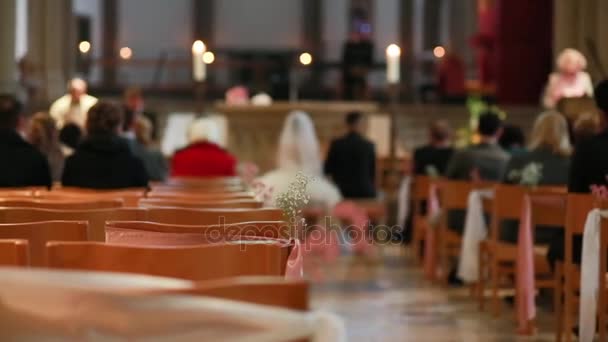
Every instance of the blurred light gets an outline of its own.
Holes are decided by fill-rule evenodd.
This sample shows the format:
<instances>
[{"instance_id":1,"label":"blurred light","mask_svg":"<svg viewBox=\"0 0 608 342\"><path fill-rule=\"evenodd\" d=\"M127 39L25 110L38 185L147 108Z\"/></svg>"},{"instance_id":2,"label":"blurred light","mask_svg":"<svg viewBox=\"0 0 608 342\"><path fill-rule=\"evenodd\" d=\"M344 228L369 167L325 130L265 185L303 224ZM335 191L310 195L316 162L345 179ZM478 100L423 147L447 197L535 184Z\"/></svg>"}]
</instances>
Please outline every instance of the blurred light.
<instances>
[{"instance_id":1,"label":"blurred light","mask_svg":"<svg viewBox=\"0 0 608 342\"><path fill-rule=\"evenodd\" d=\"M198 40L194 42L192 46L192 52L195 54L202 54L205 52L206 48L205 44L200 40Z\"/></svg>"},{"instance_id":2,"label":"blurred light","mask_svg":"<svg viewBox=\"0 0 608 342\"><path fill-rule=\"evenodd\" d=\"M311 64L313 59L311 54L306 52L300 55L299 60L302 65L309 65Z\"/></svg>"},{"instance_id":3,"label":"blurred light","mask_svg":"<svg viewBox=\"0 0 608 342\"><path fill-rule=\"evenodd\" d=\"M131 58L133 54L132 49L131 49L128 47L122 47L119 52L121 58L125 60L127 60Z\"/></svg>"},{"instance_id":4,"label":"blurred light","mask_svg":"<svg viewBox=\"0 0 608 342\"><path fill-rule=\"evenodd\" d=\"M91 47L91 45L89 41L81 41L78 46L80 52L84 54L88 53L90 51Z\"/></svg>"},{"instance_id":5,"label":"blurred light","mask_svg":"<svg viewBox=\"0 0 608 342\"><path fill-rule=\"evenodd\" d=\"M203 62L206 64L211 64L214 62L215 58L214 53L210 51L208 51L204 53L202 59L203 57Z\"/></svg>"},{"instance_id":6,"label":"blurred light","mask_svg":"<svg viewBox=\"0 0 608 342\"><path fill-rule=\"evenodd\" d=\"M391 44L387 47L386 52L387 56L392 57L397 57L401 55L401 50L399 46L395 44Z\"/></svg>"},{"instance_id":7,"label":"blurred light","mask_svg":"<svg viewBox=\"0 0 608 342\"><path fill-rule=\"evenodd\" d=\"M433 53L436 58L442 58L444 57L446 52L444 48L442 46L438 46L433 49Z\"/></svg>"}]
</instances>

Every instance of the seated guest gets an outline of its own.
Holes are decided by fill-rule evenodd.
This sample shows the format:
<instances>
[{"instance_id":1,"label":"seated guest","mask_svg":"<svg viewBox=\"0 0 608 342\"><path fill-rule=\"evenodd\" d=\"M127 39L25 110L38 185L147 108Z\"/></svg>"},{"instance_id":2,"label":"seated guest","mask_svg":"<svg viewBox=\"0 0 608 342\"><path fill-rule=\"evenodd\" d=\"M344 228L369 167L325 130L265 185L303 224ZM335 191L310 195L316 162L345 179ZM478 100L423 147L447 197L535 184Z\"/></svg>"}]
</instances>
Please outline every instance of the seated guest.
<instances>
[{"instance_id":1,"label":"seated guest","mask_svg":"<svg viewBox=\"0 0 608 342\"><path fill-rule=\"evenodd\" d=\"M588 96L593 96L593 86L590 75L585 70L587 66L587 61L585 57L580 51L570 48L561 51L557 59L556 64L558 71L550 74L543 98L543 105L547 108L555 108L562 98L574 98Z\"/></svg>"},{"instance_id":2,"label":"seated guest","mask_svg":"<svg viewBox=\"0 0 608 342\"><path fill-rule=\"evenodd\" d=\"M499 145L507 152L512 156L518 155L518 154L526 152L525 145L525 139L523 131L520 126L512 125L506 125L503 127L503 131L499 140Z\"/></svg>"},{"instance_id":3,"label":"seated guest","mask_svg":"<svg viewBox=\"0 0 608 342\"><path fill-rule=\"evenodd\" d=\"M16 187L39 186L49 187L52 185L51 174L49 164L44 155L33 146L24 140L18 132L19 127L23 121L20 104L13 96L9 95L0 94L0 154L3 158L4 164L0 169L0 187Z\"/></svg>"},{"instance_id":4,"label":"seated guest","mask_svg":"<svg viewBox=\"0 0 608 342\"><path fill-rule=\"evenodd\" d=\"M451 146L451 134L448 122L444 120L436 120L431 123L429 127L429 137L430 141L428 145L419 148L414 151L414 173L417 175L427 175L435 173L438 175L442 175L446 172L447 165L454 151L454 150Z\"/></svg>"},{"instance_id":5,"label":"seated guest","mask_svg":"<svg viewBox=\"0 0 608 342\"><path fill-rule=\"evenodd\" d=\"M480 136L480 143L456 152L453 156L448 164L446 175L447 178L457 180L469 180L478 178L488 181L498 181L503 179L505 174L507 164L510 158L509 154L502 149L498 144L498 140L502 132L502 122L498 115L492 112L486 112L479 117L478 132Z\"/></svg>"},{"instance_id":6,"label":"seated guest","mask_svg":"<svg viewBox=\"0 0 608 342\"><path fill-rule=\"evenodd\" d=\"M124 188L147 187L148 183L148 176L141 160L132 154L128 142L119 135L122 127L123 113L119 106L109 102L100 102L91 108L88 114L86 125L87 136L77 148L72 156L68 157L66 161L62 182L64 186L100 189L115 189Z\"/></svg>"},{"instance_id":7,"label":"seated guest","mask_svg":"<svg viewBox=\"0 0 608 342\"><path fill-rule=\"evenodd\" d=\"M189 144L188 146L176 152L171 163L171 177L215 177L232 176L236 175L236 169L237 161L235 157L219 145L220 137L220 130L216 123L210 118L200 118L191 125L188 136Z\"/></svg>"},{"instance_id":8,"label":"seated guest","mask_svg":"<svg viewBox=\"0 0 608 342\"><path fill-rule=\"evenodd\" d=\"M529 151L512 157L507 167L506 180L510 182L518 181L510 178L511 171L521 170L531 163L537 163L542 165L542 176L539 185L565 185L568 181L568 175L570 164L570 155L572 150L569 135L567 122L563 115L556 112L546 112L539 116L535 122L529 147Z\"/></svg>"},{"instance_id":9,"label":"seated guest","mask_svg":"<svg viewBox=\"0 0 608 342\"><path fill-rule=\"evenodd\" d=\"M59 133L59 137L62 147L63 152L65 157L72 155L74 151L80 143L83 137L83 133L79 126L72 123L64 125L61 129Z\"/></svg>"},{"instance_id":10,"label":"seated guest","mask_svg":"<svg viewBox=\"0 0 608 342\"><path fill-rule=\"evenodd\" d=\"M29 142L45 155L49 163L53 181L60 181L64 166L65 159L59 139L59 135L57 130L55 121L47 113L41 112L34 115L31 120L28 135Z\"/></svg>"},{"instance_id":11,"label":"seated guest","mask_svg":"<svg viewBox=\"0 0 608 342\"><path fill-rule=\"evenodd\" d=\"M336 140L332 141L324 167L325 174L331 177L341 191L342 195L348 198L373 198L376 196L375 181L375 170L376 166L375 149L375 145L362 135L362 114L358 112L351 112L346 117L346 124L348 131L346 135Z\"/></svg>"},{"instance_id":12,"label":"seated guest","mask_svg":"<svg viewBox=\"0 0 608 342\"><path fill-rule=\"evenodd\" d=\"M567 184L570 165L570 155L572 151L570 141L567 121L563 115L552 111L541 114L535 122L528 152L515 156L509 162L506 179L507 183L518 183L520 179L514 179L512 172L521 170L531 163L537 163L542 165L542 177L538 185L558 186ZM503 222L501 236L502 240L514 243L517 241L519 227L517 221L510 221ZM536 243L547 244L554 239L559 230L554 227L537 227L534 236Z\"/></svg>"},{"instance_id":13,"label":"seated guest","mask_svg":"<svg viewBox=\"0 0 608 342\"><path fill-rule=\"evenodd\" d=\"M277 169L271 171L260 178L260 182L272 190L272 197L267 205L274 205L277 196L287 190L290 184L296 180L297 173L301 172L310 177L315 177L308 185L307 190L312 203L319 204L329 209L333 207L343 199L337 187L323 177L322 172L319 143L312 120L305 112L295 111L287 117L280 137L277 162Z\"/></svg>"},{"instance_id":14,"label":"seated guest","mask_svg":"<svg viewBox=\"0 0 608 342\"><path fill-rule=\"evenodd\" d=\"M595 136L579 143L576 147L573 154L570 168L568 189L570 193L590 193L592 185L607 186L608 162L608 129L604 128L602 132ZM597 106L601 111L604 116L604 119L608 119L608 80L603 80L595 87L595 99ZM557 261L564 261L565 245L563 231L560 237L553 240L550 246L547 257L552 265ZM582 250L582 236L573 236L573 254L574 262L580 263Z\"/></svg>"},{"instance_id":15,"label":"seated guest","mask_svg":"<svg viewBox=\"0 0 608 342\"><path fill-rule=\"evenodd\" d=\"M87 94L87 84L83 79L75 78L68 82L68 93L54 102L50 108L49 112L52 118L56 121L58 128L62 128L66 123L74 123L84 130L87 119L87 114L90 108L96 104L98 100L94 97Z\"/></svg>"},{"instance_id":16,"label":"seated guest","mask_svg":"<svg viewBox=\"0 0 608 342\"><path fill-rule=\"evenodd\" d=\"M144 117L148 119L151 123L152 133L151 131L151 136L153 140L157 139L157 130L156 132L157 124L156 115L146 110L145 102L141 88L133 86L126 89L123 96L123 106L125 113L125 117L132 116L136 119L140 117Z\"/></svg>"},{"instance_id":17,"label":"seated guest","mask_svg":"<svg viewBox=\"0 0 608 342\"><path fill-rule=\"evenodd\" d=\"M587 112L582 114L578 117L574 123L573 128L573 133L574 143L577 145L591 138L600 133L600 129L601 125L599 116L594 113Z\"/></svg>"},{"instance_id":18,"label":"seated guest","mask_svg":"<svg viewBox=\"0 0 608 342\"><path fill-rule=\"evenodd\" d=\"M151 180L154 181L163 181L167 178L168 168L166 159L160 151L152 147L152 135L153 129L151 121L142 115L135 120L134 128L136 139L132 145L133 153L142 160Z\"/></svg>"}]
</instances>

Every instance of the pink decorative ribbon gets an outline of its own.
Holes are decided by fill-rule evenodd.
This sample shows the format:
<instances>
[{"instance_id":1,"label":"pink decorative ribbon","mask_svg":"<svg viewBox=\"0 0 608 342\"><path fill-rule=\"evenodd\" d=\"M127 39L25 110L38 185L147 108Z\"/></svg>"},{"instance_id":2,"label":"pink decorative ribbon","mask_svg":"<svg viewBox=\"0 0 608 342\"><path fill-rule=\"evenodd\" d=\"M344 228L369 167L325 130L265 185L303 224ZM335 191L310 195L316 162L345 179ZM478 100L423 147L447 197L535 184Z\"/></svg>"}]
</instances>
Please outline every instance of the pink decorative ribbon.
<instances>
[{"instance_id":1,"label":"pink decorative ribbon","mask_svg":"<svg viewBox=\"0 0 608 342\"><path fill-rule=\"evenodd\" d=\"M529 327L529 321L536 317L535 294L534 244L532 235L531 210L531 203L529 195L525 194L523 201L519 227L516 266L516 303L517 311L518 331L523 332L527 331Z\"/></svg>"},{"instance_id":2,"label":"pink decorative ribbon","mask_svg":"<svg viewBox=\"0 0 608 342\"><path fill-rule=\"evenodd\" d=\"M425 274L428 279L432 280L436 279L437 273L437 262L436 239L436 232L430 221L439 216L440 212L440 207L438 195L438 188L436 184L431 183L429 189L429 194L427 202L427 227L425 231L424 269Z\"/></svg>"},{"instance_id":3,"label":"pink decorative ribbon","mask_svg":"<svg viewBox=\"0 0 608 342\"><path fill-rule=\"evenodd\" d=\"M372 249L371 243L368 238L366 229L370 221L366 211L355 203L350 201L345 201L336 205L332 211L332 215L339 219L349 222L351 224L349 227L354 236L353 251L362 254L369 254Z\"/></svg>"}]
</instances>

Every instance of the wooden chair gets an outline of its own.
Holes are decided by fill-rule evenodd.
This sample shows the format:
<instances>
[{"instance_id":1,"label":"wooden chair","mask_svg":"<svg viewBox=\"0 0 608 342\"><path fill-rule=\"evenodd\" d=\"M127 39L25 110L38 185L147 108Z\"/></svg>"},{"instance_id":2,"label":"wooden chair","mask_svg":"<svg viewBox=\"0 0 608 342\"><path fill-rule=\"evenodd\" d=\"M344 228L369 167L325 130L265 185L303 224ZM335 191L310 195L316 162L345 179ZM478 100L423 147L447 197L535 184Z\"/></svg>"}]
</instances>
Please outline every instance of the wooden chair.
<instances>
[{"instance_id":1,"label":"wooden chair","mask_svg":"<svg viewBox=\"0 0 608 342\"><path fill-rule=\"evenodd\" d=\"M102 209L119 208L123 206L123 201L119 199L98 199L100 200L82 198L82 199L73 198L65 199L55 198L57 199L19 198L21 199L13 198L0 198L0 207L13 207L30 208L53 209L66 209L79 210Z\"/></svg>"},{"instance_id":2,"label":"wooden chair","mask_svg":"<svg viewBox=\"0 0 608 342\"><path fill-rule=\"evenodd\" d=\"M54 188L53 191L47 192L42 192L37 195L41 198L45 198L54 199L58 198L63 199L93 199L100 200L104 199L107 200L118 199L123 201L125 207L137 207L139 199L146 197L145 196L147 189L142 189L138 188L132 189L119 189L111 190L113 189L105 190L75 188L69 187L61 187L57 188Z\"/></svg>"},{"instance_id":3,"label":"wooden chair","mask_svg":"<svg viewBox=\"0 0 608 342\"><path fill-rule=\"evenodd\" d=\"M23 223L0 224L0 239L20 239L28 242L28 248L30 261L30 265L37 267L42 267L46 266L46 244L50 241L87 241L87 231L88 225L86 221L44 221L46 222Z\"/></svg>"},{"instance_id":4,"label":"wooden chair","mask_svg":"<svg viewBox=\"0 0 608 342\"><path fill-rule=\"evenodd\" d=\"M228 193L240 193L249 191L247 188L241 185L222 185L200 186L184 186L164 184L158 184L152 186L151 191L155 193L169 193L176 192L189 193L194 195L199 194L205 194Z\"/></svg>"},{"instance_id":5,"label":"wooden chair","mask_svg":"<svg viewBox=\"0 0 608 342\"><path fill-rule=\"evenodd\" d=\"M148 208L147 213L148 217L147 221L179 225L213 225L257 221L284 221L283 212L279 209L264 208L260 209L196 209L174 208Z\"/></svg>"},{"instance_id":6,"label":"wooden chair","mask_svg":"<svg viewBox=\"0 0 608 342\"><path fill-rule=\"evenodd\" d=\"M161 191L153 190L147 193L147 198L164 199L173 199L194 200L204 202L222 200L252 199L256 196L251 192L219 192L213 193L189 191L171 190L173 191Z\"/></svg>"},{"instance_id":7,"label":"wooden chair","mask_svg":"<svg viewBox=\"0 0 608 342\"><path fill-rule=\"evenodd\" d=\"M258 221L219 225L183 225L136 221L110 221L106 223L106 228L133 230L137 230L153 232L172 233L207 234L211 234L237 238L240 236L251 236L273 238L284 238L289 230L288 224L282 221Z\"/></svg>"},{"instance_id":8,"label":"wooden chair","mask_svg":"<svg viewBox=\"0 0 608 342\"><path fill-rule=\"evenodd\" d=\"M263 305L267 305L301 311L305 311L309 310L309 285L306 281L292 280L288 280L283 277L275 277L249 276L247 277L240 277L197 282L192 288L161 291L161 293L168 294L200 295Z\"/></svg>"},{"instance_id":9,"label":"wooden chair","mask_svg":"<svg viewBox=\"0 0 608 342\"><path fill-rule=\"evenodd\" d=\"M39 191L49 191L44 188L39 188L35 187L31 188L0 188L0 197L5 198L31 198L35 197L36 193Z\"/></svg>"},{"instance_id":10,"label":"wooden chair","mask_svg":"<svg viewBox=\"0 0 608 342\"><path fill-rule=\"evenodd\" d=\"M556 308L558 320L557 325L557 340L561 341L565 333L565 341L571 341L574 324L573 320L578 311L578 295L580 287L580 266L573 263L573 250L572 248L574 235L582 235L584 231L584 226L589 212L595 208L595 200L593 196L588 194L568 194L566 212L565 239L565 253L563 263L557 265L558 270L555 275L557 285L563 285L563 288L558 288L563 294L564 301Z\"/></svg>"},{"instance_id":11,"label":"wooden chair","mask_svg":"<svg viewBox=\"0 0 608 342\"><path fill-rule=\"evenodd\" d=\"M428 226L428 222L426 214L426 208L425 206L428 201L430 189L431 178L427 176L415 176L413 182L411 191L412 213L412 244L415 257L419 264L422 264L423 260L422 249L425 238L425 233Z\"/></svg>"},{"instance_id":12,"label":"wooden chair","mask_svg":"<svg viewBox=\"0 0 608 342\"><path fill-rule=\"evenodd\" d=\"M254 244L250 245L232 244L218 244L190 247L165 248L120 246L94 242L51 242L47 244L49 267L54 268L135 273L178 278L197 281L240 276L282 276L281 253L280 246L269 244Z\"/></svg>"},{"instance_id":13,"label":"wooden chair","mask_svg":"<svg viewBox=\"0 0 608 342\"><path fill-rule=\"evenodd\" d=\"M29 264L28 241L24 240L16 239L2 239L0 242L0 266L28 266Z\"/></svg>"},{"instance_id":14,"label":"wooden chair","mask_svg":"<svg viewBox=\"0 0 608 342\"><path fill-rule=\"evenodd\" d=\"M94 241L105 241L105 222L110 220L131 221L143 221L147 220L147 210L143 209L131 208L98 209L94 210L69 210L29 208L0 208L0 223L26 223L46 221L83 221L88 222L88 230L87 235L89 240Z\"/></svg>"},{"instance_id":15,"label":"wooden chair","mask_svg":"<svg viewBox=\"0 0 608 342\"><path fill-rule=\"evenodd\" d=\"M468 197L470 192L477 187L471 182L461 181L439 180L437 183L441 205L442 213L438 229L438 255L441 271L441 279L444 284L447 284L450 270L452 267L451 260L459 257L462 241L462 237L451 229L448 217L449 212L455 210L466 211L468 204Z\"/></svg>"},{"instance_id":16,"label":"wooden chair","mask_svg":"<svg viewBox=\"0 0 608 342\"><path fill-rule=\"evenodd\" d=\"M171 186L188 187L203 187L226 186L242 186L244 181L239 177L171 177L164 183Z\"/></svg>"},{"instance_id":17,"label":"wooden chair","mask_svg":"<svg viewBox=\"0 0 608 342\"><path fill-rule=\"evenodd\" d=\"M263 207L263 202L257 201L253 199L239 199L217 200L202 201L196 200L190 200L182 198L176 199L171 199L148 198L139 200L139 206L146 208L171 207L180 208L192 208L196 209L215 208L248 208L255 209Z\"/></svg>"}]
</instances>

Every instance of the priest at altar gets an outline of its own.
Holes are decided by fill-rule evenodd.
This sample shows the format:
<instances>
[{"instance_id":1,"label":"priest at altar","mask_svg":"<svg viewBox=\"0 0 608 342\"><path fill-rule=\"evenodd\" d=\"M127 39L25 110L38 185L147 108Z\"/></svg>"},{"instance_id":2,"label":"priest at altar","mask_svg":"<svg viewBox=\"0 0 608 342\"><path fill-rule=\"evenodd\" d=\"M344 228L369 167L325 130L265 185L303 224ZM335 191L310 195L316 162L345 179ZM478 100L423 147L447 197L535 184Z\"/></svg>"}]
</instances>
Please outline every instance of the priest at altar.
<instances>
[{"instance_id":1,"label":"priest at altar","mask_svg":"<svg viewBox=\"0 0 608 342\"><path fill-rule=\"evenodd\" d=\"M87 84L83 79L75 78L68 82L67 88L68 93L55 101L50 108L50 114L57 123L58 128L62 128L66 123L73 123L84 129L88 110L98 102L98 99L92 96L87 94Z\"/></svg>"}]
</instances>

